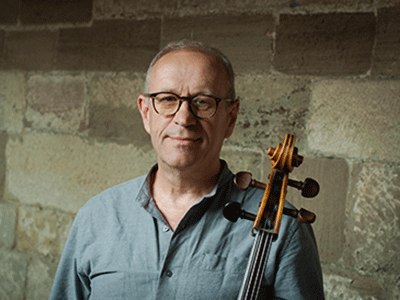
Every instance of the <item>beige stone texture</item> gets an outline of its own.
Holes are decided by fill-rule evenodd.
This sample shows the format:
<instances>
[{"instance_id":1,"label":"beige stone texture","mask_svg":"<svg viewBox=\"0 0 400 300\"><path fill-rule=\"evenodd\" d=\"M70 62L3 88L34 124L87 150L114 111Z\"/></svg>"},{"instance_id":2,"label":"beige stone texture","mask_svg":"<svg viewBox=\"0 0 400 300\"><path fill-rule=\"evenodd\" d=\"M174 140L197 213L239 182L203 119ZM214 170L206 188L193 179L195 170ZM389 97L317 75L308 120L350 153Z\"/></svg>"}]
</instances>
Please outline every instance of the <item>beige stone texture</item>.
<instances>
[{"instance_id":1,"label":"beige stone texture","mask_svg":"<svg viewBox=\"0 0 400 300\"><path fill-rule=\"evenodd\" d=\"M100 73L90 79L90 86L89 84L91 101L100 105L119 107L137 108L137 99L140 94L143 93L145 82L145 73L139 73L131 74L123 73Z\"/></svg>"},{"instance_id":2,"label":"beige stone texture","mask_svg":"<svg viewBox=\"0 0 400 300\"><path fill-rule=\"evenodd\" d=\"M23 116L26 104L25 103L26 82L23 74L15 72L0 72L0 130L4 130L11 133L20 133L23 128Z\"/></svg>"},{"instance_id":3,"label":"beige stone texture","mask_svg":"<svg viewBox=\"0 0 400 300\"><path fill-rule=\"evenodd\" d=\"M400 167L397 165L373 163L364 163L359 165L355 165L352 172L352 181L350 197L350 202L347 209L347 215L346 242L347 246L345 259L350 264L361 274L382 274L380 275L400 274L400 254L399 250L400 240Z\"/></svg>"},{"instance_id":4,"label":"beige stone texture","mask_svg":"<svg viewBox=\"0 0 400 300\"><path fill-rule=\"evenodd\" d=\"M399 103L400 87L400 81L394 80L369 81L359 80L324 80L315 82L312 87L312 111L307 125L308 135L308 143L311 149L327 155L345 156L350 158L380 160L396 162L400 162L400 156L395 153L400 153L400 107Z\"/></svg>"},{"instance_id":5,"label":"beige stone texture","mask_svg":"<svg viewBox=\"0 0 400 300\"><path fill-rule=\"evenodd\" d=\"M54 260L48 259L35 255L31 261L28 268L28 275L26 297L27 300L43 300L48 299L49 295L53 282L58 262Z\"/></svg>"},{"instance_id":6,"label":"beige stone texture","mask_svg":"<svg viewBox=\"0 0 400 300\"><path fill-rule=\"evenodd\" d=\"M257 152L251 151L243 151L235 149L229 149L229 147L225 147L227 148L222 148L221 154L221 158L226 161L231 171L235 174L238 172L244 171L252 173L254 179L260 180L262 178L263 170L262 158L262 154Z\"/></svg>"},{"instance_id":7,"label":"beige stone texture","mask_svg":"<svg viewBox=\"0 0 400 300\"><path fill-rule=\"evenodd\" d=\"M268 14L242 14L238 15L220 14L203 16L191 16L175 18L166 18L163 23L162 37L161 42L162 47L171 42L184 39L199 41L213 46L218 48L228 57L232 64L235 74L269 72L272 59L272 41L271 37L274 29L274 20L272 15Z\"/></svg>"},{"instance_id":8,"label":"beige stone texture","mask_svg":"<svg viewBox=\"0 0 400 300\"><path fill-rule=\"evenodd\" d=\"M25 255L15 251L11 251L0 248L0 300L24 300L24 290L27 277L28 259Z\"/></svg>"},{"instance_id":9,"label":"beige stone texture","mask_svg":"<svg viewBox=\"0 0 400 300\"><path fill-rule=\"evenodd\" d=\"M16 247L19 249L26 249L46 255L55 256L58 252L58 231L57 229L58 217L56 212L52 210L48 210L36 207L23 206L19 208L18 215Z\"/></svg>"},{"instance_id":10,"label":"beige stone texture","mask_svg":"<svg viewBox=\"0 0 400 300\"><path fill-rule=\"evenodd\" d=\"M37 129L68 133L75 133L79 131L81 124L85 118L86 85L85 83L86 79L82 76L72 76L68 75L62 76L40 75L33 75L28 80L28 89L27 96L28 106L26 114L27 126Z\"/></svg>"},{"instance_id":11,"label":"beige stone texture","mask_svg":"<svg viewBox=\"0 0 400 300\"><path fill-rule=\"evenodd\" d=\"M399 15L400 11L400 1L397 6L392 8L385 7L378 10L378 15L377 34L375 50L374 52L373 67L372 73L379 75L395 76L399 77L400 73L400 53L399 49L400 39L400 32L398 29L400 25Z\"/></svg>"},{"instance_id":12,"label":"beige stone texture","mask_svg":"<svg viewBox=\"0 0 400 300\"><path fill-rule=\"evenodd\" d=\"M6 168L6 158L5 153L6 145L8 140L8 136L6 132L2 131L0 131L0 202L3 198L5 186Z\"/></svg>"},{"instance_id":13,"label":"beige stone texture","mask_svg":"<svg viewBox=\"0 0 400 300\"><path fill-rule=\"evenodd\" d=\"M5 39L5 32L4 30L0 30L0 68L3 69L4 63L4 51L3 51Z\"/></svg>"},{"instance_id":14,"label":"beige stone texture","mask_svg":"<svg viewBox=\"0 0 400 300\"><path fill-rule=\"evenodd\" d=\"M365 279L354 279L349 277L345 277L340 275L330 274L324 274L324 283L325 299L328 300L346 299L347 300L374 300L381 299L381 291L382 287L371 278ZM369 285L363 285L364 288L360 288L360 280Z\"/></svg>"},{"instance_id":15,"label":"beige stone texture","mask_svg":"<svg viewBox=\"0 0 400 300\"><path fill-rule=\"evenodd\" d=\"M64 211L74 213L93 196L109 187L129 180L144 174L156 160L155 152L147 149L146 151L137 148L132 145L121 146L113 143L99 143L95 141L89 141L78 137L66 135L57 135L42 133L32 133L24 135L21 139L9 140L6 151L7 158L6 197L15 198L26 204L36 204L58 208Z\"/></svg>"},{"instance_id":16,"label":"beige stone texture","mask_svg":"<svg viewBox=\"0 0 400 300\"><path fill-rule=\"evenodd\" d=\"M234 133L227 141L227 145L242 147L246 149L256 149L266 152L269 147L274 147L281 142L287 133L296 135L297 139L296 145L301 149L304 149L306 140L304 133L309 102L309 90L307 80L292 78L255 75L248 75L246 76L238 76L236 83L236 92L241 101L239 113Z\"/></svg>"},{"instance_id":17,"label":"beige stone texture","mask_svg":"<svg viewBox=\"0 0 400 300\"><path fill-rule=\"evenodd\" d=\"M16 206L11 204L5 203L0 203L0 247L10 248L14 245L15 235L16 219L17 211Z\"/></svg>"},{"instance_id":18,"label":"beige stone texture","mask_svg":"<svg viewBox=\"0 0 400 300\"><path fill-rule=\"evenodd\" d=\"M144 74L127 75L125 74L103 74L92 77L89 87L90 91L89 118L88 128L90 137L111 139L121 144L131 143L139 148L144 147L151 147L151 143L150 138L146 131L144 130L141 117L137 107L137 97L143 92L144 86Z\"/></svg>"},{"instance_id":19,"label":"beige stone texture","mask_svg":"<svg viewBox=\"0 0 400 300\"><path fill-rule=\"evenodd\" d=\"M322 158L304 157L303 163L290 174L289 178L295 180L304 182L305 178L311 178L317 181L320 187L319 194L313 198L303 198L300 191L292 187L288 187L286 200L295 205L297 209L304 208L316 214L316 222L312 225L316 236L321 262L326 263L334 262L341 258L345 244L345 237L344 233L346 220L346 202L348 190L349 170L347 162L342 159L334 159ZM264 174L268 175L271 170L270 163L267 163ZM267 183L267 178L263 180Z\"/></svg>"},{"instance_id":20,"label":"beige stone texture","mask_svg":"<svg viewBox=\"0 0 400 300\"><path fill-rule=\"evenodd\" d=\"M58 222L58 233L59 241L58 254L61 255L66 243L70 229L71 229L75 216L75 215L58 212L58 217L59 215Z\"/></svg>"}]
</instances>

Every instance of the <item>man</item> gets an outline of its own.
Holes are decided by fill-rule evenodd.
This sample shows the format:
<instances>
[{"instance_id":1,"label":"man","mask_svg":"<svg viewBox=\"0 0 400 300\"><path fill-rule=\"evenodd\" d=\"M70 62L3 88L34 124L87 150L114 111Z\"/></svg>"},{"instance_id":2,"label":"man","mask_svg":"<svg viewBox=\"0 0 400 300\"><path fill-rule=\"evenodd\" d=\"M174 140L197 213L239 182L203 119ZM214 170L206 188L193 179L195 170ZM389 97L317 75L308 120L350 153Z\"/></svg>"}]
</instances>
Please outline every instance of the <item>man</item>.
<instances>
[{"instance_id":1,"label":"man","mask_svg":"<svg viewBox=\"0 0 400 300\"><path fill-rule=\"evenodd\" d=\"M253 223L245 221L233 223L223 218L222 211L226 203L232 201L240 202L246 210L256 212L263 192L252 188L243 192L235 187L232 181L233 176L226 163L219 158L222 142L232 134L238 113L239 103L235 96L233 71L228 60L217 50L192 42L183 42L167 46L153 61L148 71L145 93L137 99L145 130L150 134L157 157L157 163L146 175L107 190L92 199L79 211L73 225L62 256L49 299L235 299L238 295L254 240L249 234ZM323 299L322 276L313 232L309 225L299 225L295 219L283 216L279 238L273 243L259 299Z\"/></svg>"}]
</instances>

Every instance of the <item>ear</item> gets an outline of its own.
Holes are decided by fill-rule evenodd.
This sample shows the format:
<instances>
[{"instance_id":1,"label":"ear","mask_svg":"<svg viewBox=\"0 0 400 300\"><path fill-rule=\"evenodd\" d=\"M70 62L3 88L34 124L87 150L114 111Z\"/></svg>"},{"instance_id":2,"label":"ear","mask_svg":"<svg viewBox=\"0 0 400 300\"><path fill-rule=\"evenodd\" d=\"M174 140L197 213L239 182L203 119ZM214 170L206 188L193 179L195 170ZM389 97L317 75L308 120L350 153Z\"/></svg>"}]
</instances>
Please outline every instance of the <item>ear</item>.
<instances>
[{"instance_id":1,"label":"ear","mask_svg":"<svg viewBox=\"0 0 400 300\"><path fill-rule=\"evenodd\" d=\"M139 111L141 115L144 127L146 131L146 132L150 134L150 130L149 113L150 109L149 108L149 103L146 97L142 95L141 94L138 98L137 102Z\"/></svg>"},{"instance_id":2,"label":"ear","mask_svg":"<svg viewBox=\"0 0 400 300\"><path fill-rule=\"evenodd\" d=\"M237 100L229 105L228 110L228 125L227 130L225 134L225 138L229 138L232 134L235 126L239 110L240 105L240 101L238 98Z\"/></svg>"}]
</instances>

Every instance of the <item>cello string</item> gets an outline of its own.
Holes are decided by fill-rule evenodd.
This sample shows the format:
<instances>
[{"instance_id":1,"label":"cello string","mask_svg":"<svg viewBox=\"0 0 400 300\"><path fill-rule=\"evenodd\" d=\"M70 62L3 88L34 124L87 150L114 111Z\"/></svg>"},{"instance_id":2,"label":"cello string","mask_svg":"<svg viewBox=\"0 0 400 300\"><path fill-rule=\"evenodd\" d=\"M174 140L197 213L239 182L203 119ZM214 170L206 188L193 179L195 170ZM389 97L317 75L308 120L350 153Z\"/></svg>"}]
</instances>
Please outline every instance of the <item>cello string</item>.
<instances>
[{"instance_id":1,"label":"cello string","mask_svg":"<svg viewBox=\"0 0 400 300\"><path fill-rule=\"evenodd\" d=\"M270 248L273 240L273 234L264 231L260 231L257 235L257 239L256 242L257 248L255 252L256 255L252 256L252 269L249 275L247 282L247 290L243 299L256 299L258 296L258 292L260 288L262 281Z\"/></svg>"},{"instance_id":2,"label":"cello string","mask_svg":"<svg viewBox=\"0 0 400 300\"><path fill-rule=\"evenodd\" d=\"M250 285L251 287L250 281L251 283L252 279L255 261L257 257L256 253L260 250L258 248L259 244L258 242L261 237L260 236L260 232L258 232L254 242L250 257L246 271L245 276L241 290L239 299L243 300L244 299L248 299L249 287Z\"/></svg>"},{"instance_id":3,"label":"cello string","mask_svg":"<svg viewBox=\"0 0 400 300\"><path fill-rule=\"evenodd\" d=\"M252 295L250 299L257 299L261 284L264 277L264 274L270 249L272 244L273 238L273 234L268 232L263 232L263 240L261 245L260 246L261 250L261 254L259 256L258 261L258 265L254 272L256 272L254 280L253 287Z\"/></svg>"},{"instance_id":4,"label":"cello string","mask_svg":"<svg viewBox=\"0 0 400 300\"><path fill-rule=\"evenodd\" d=\"M273 234L271 233L265 233L265 240L266 240L263 244L262 257L261 255L260 261L260 265L257 269L257 282L254 286L254 292L255 294L253 298L256 299L258 298L258 294L261 286L262 280L264 278L264 274L266 267L269 254L272 245L273 239Z\"/></svg>"}]
</instances>

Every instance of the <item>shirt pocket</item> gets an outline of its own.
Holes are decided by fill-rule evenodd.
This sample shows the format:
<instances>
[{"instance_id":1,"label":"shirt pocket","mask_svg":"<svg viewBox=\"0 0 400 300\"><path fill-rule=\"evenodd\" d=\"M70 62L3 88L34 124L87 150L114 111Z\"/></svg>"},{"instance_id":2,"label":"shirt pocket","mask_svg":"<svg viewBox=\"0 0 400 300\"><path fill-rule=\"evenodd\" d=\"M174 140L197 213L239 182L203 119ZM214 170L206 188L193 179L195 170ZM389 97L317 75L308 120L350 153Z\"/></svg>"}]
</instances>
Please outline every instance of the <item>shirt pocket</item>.
<instances>
[{"instance_id":1,"label":"shirt pocket","mask_svg":"<svg viewBox=\"0 0 400 300\"><path fill-rule=\"evenodd\" d=\"M193 257L189 267L184 270L181 277L182 283L178 299L236 299L241 287L247 264L247 258L228 258L213 254L204 253L197 257Z\"/></svg>"}]
</instances>

